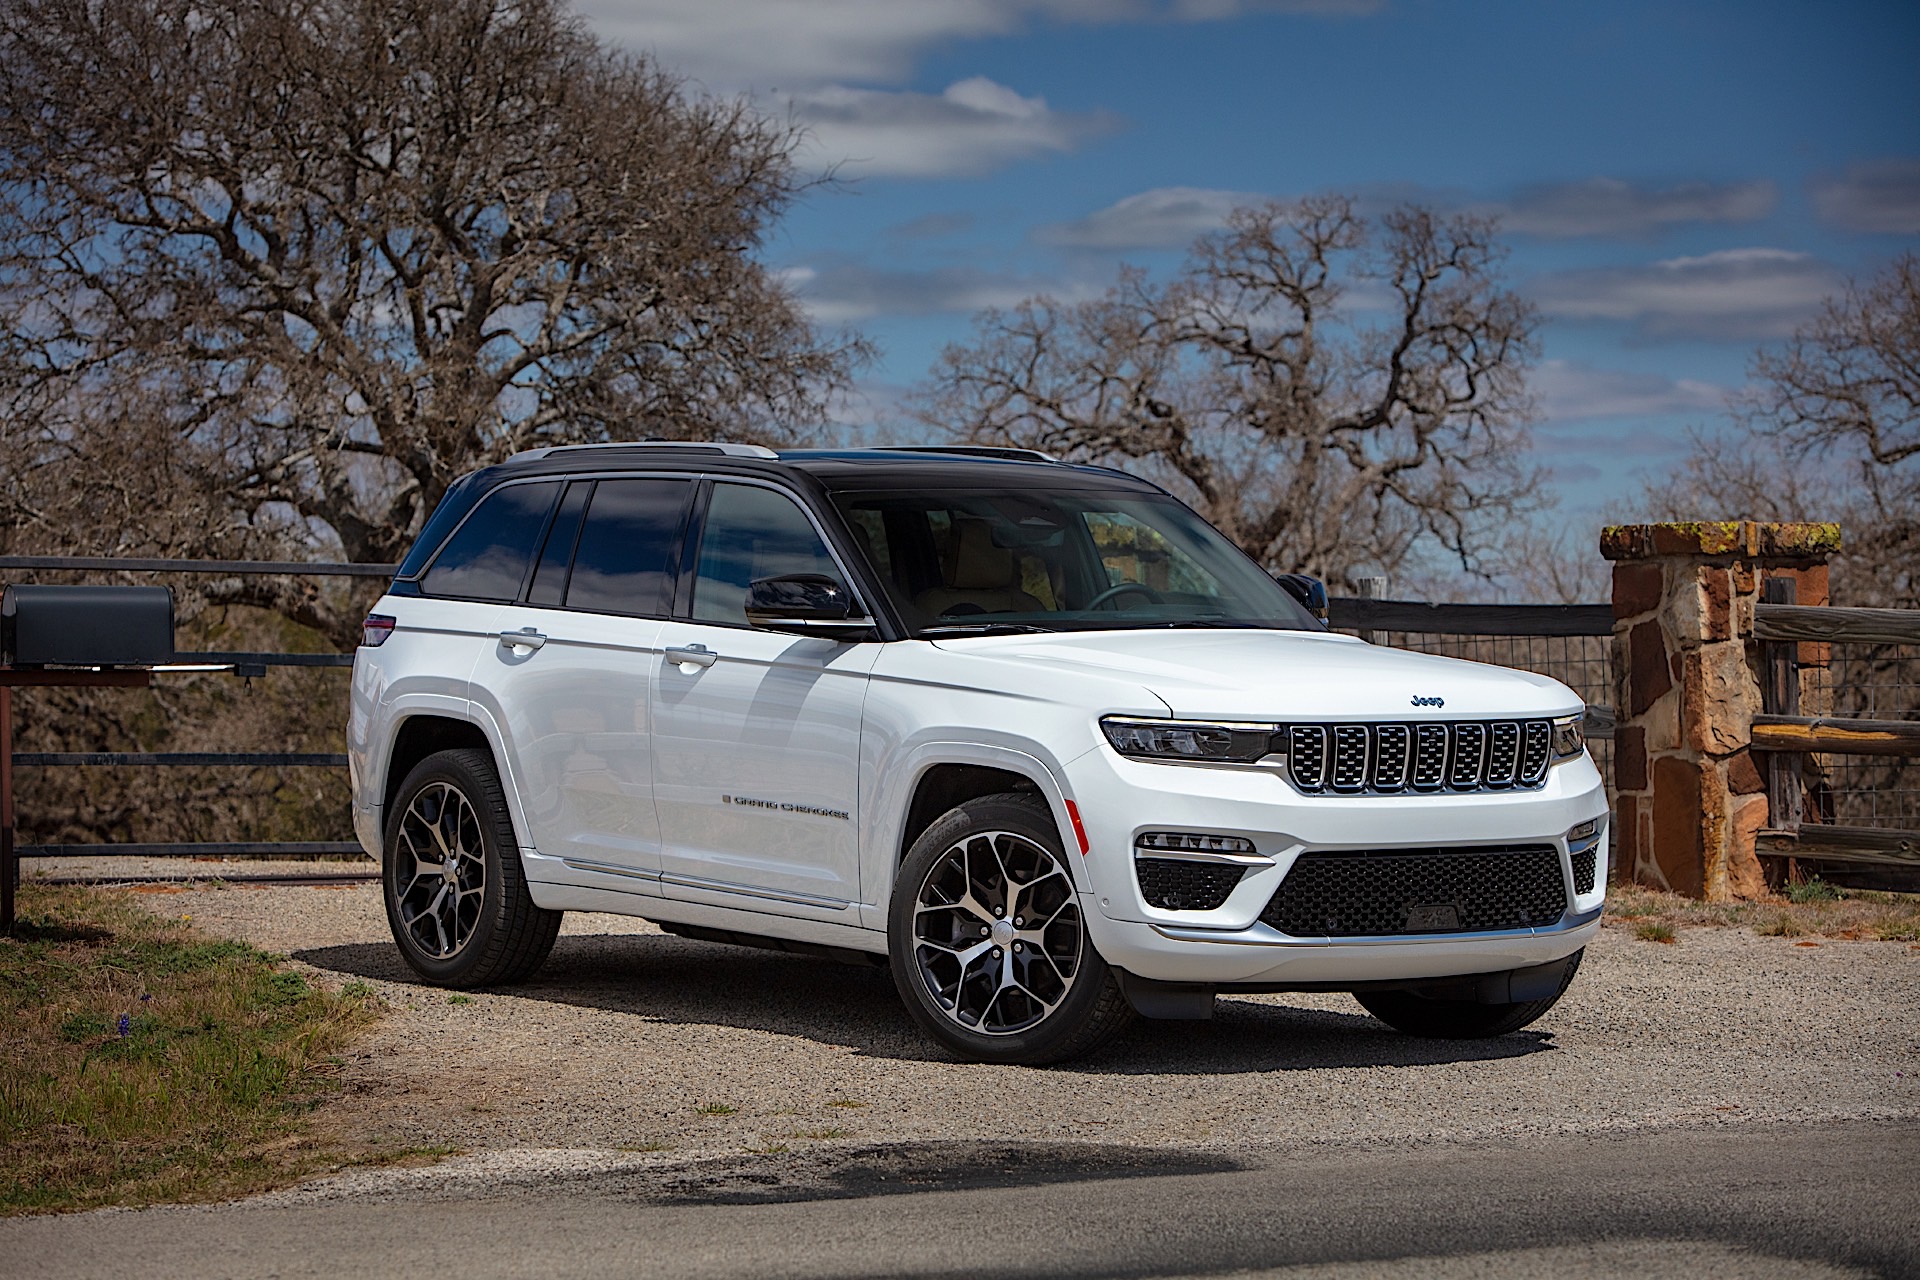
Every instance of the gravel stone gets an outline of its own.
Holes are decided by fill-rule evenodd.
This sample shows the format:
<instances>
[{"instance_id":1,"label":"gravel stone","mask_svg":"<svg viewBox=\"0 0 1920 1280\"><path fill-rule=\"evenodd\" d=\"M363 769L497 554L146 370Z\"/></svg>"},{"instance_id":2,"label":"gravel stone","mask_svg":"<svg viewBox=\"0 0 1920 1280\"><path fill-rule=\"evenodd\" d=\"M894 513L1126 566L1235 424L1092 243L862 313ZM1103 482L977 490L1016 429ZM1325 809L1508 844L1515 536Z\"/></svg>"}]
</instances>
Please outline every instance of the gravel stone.
<instances>
[{"instance_id":1,"label":"gravel stone","mask_svg":"<svg viewBox=\"0 0 1920 1280\"><path fill-rule=\"evenodd\" d=\"M451 1002L450 993L415 982L390 941L377 885L167 889L142 895L149 908L284 953L322 982L366 981L391 1010L347 1058L334 1118L384 1144L452 1147L468 1154L433 1169L383 1171L419 1180L601 1174L699 1158L858 1149L884 1143L1013 1142L1203 1149L1402 1144L1748 1122L1920 1116L1920 946L1891 942L1796 941L1727 928L1683 928L1674 946L1640 942L1624 929L1603 930L1563 1002L1533 1027L1489 1042L1427 1042L1395 1034L1342 994L1222 998L1211 1023L1141 1022L1094 1059L1047 1069L953 1063L922 1037L897 999L885 970L677 938L631 917L570 913L548 965L528 983Z\"/></svg>"}]
</instances>

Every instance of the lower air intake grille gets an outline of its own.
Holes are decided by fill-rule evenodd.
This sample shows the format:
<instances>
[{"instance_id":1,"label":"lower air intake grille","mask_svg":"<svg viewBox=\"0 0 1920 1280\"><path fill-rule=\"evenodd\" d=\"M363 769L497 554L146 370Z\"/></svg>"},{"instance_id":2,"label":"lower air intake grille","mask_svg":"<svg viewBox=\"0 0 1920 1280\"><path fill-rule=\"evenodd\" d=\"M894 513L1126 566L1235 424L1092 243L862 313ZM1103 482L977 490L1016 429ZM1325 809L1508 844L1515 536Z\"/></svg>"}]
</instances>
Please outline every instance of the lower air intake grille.
<instances>
[{"instance_id":1,"label":"lower air intake grille","mask_svg":"<svg viewBox=\"0 0 1920 1280\"><path fill-rule=\"evenodd\" d=\"M1576 894L1583 895L1592 891L1595 887L1597 872L1597 844L1584 850L1575 851L1571 858L1574 886Z\"/></svg>"},{"instance_id":2,"label":"lower air intake grille","mask_svg":"<svg viewBox=\"0 0 1920 1280\"><path fill-rule=\"evenodd\" d=\"M1150 906L1167 910L1207 911L1216 909L1222 905L1243 876L1244 868L1232 865L1165 858L1143 858L1136 858L1137 874L1144 899Z\"/></svg>"},{"instance_id":3,"label":"lower air intake grille","mask_svg":"<svg viewBox=\"0 0 1920 1280\"><path fill-rule=\"evenodd\" d=\"M1265 923L1288 935L1345 937L1495 931L1552 925L1568 908L1559 855L1551 846L1474 847L1302 854L1260 915Z\"/></svg>"}]
</instances>

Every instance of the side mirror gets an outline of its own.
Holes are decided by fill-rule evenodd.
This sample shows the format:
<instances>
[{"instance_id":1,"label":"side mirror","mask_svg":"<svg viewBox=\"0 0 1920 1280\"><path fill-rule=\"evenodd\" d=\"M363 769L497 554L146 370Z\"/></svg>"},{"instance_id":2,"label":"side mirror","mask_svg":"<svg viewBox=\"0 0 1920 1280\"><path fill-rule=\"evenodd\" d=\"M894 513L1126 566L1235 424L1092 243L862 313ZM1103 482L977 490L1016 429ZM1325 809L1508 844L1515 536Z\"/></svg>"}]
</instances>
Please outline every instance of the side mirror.
<instances>
[{"instance_id":1,"label":"side mirror","mask_svg":"<svg viewBox=\"0 0 1920 1280\"><path fill-rule=\"evenodd\" d=\"M1305 574L1289 573L1275 573L1275 580L1283 589L1320 621L1327 622L1329 614L1328 598L1324 583L1320 580Z\"/></svg>"},{"instance_id":2,"label":"side mirror","mask_svg":"<svg viewBox=\"0 0 1920 1280\"><path fill-rule=\"evenodd\" d=\"M744 612L753 626L785 633L849 641L872 638L876 630L871 618L851 616L852 600L846 588L833 578L816 574L795 574L754 580L749 588Z\"/></svg>"}]
</instances>

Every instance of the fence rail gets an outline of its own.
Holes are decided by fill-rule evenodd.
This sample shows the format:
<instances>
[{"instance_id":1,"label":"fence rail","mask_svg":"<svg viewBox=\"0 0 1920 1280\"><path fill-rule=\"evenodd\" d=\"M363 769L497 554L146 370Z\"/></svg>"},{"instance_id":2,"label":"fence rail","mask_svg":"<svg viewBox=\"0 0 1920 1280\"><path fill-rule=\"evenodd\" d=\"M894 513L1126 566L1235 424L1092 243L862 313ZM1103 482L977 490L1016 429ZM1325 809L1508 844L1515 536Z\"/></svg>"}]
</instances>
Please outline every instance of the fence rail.
<instances>
[{"instance_id":1,"label":"fence rail","mask_svg":"<svg viewBox=\"0 0 1920 1280\"><path fill-rule=\"evenodd\" d=\"M0 555L0 570L126 571L131 572L203 574L247 576L333 576L390 578L397 572L398 564L147 558Z\"/></svg>"}]
</instances>

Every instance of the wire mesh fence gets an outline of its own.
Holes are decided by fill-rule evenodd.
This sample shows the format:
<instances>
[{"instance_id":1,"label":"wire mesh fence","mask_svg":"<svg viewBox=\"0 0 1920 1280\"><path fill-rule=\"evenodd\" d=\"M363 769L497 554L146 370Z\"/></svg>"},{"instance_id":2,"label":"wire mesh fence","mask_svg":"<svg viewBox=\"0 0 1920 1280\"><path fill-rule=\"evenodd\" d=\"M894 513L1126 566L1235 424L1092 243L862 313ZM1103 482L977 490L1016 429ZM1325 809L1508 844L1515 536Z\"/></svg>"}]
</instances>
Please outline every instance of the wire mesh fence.
<instances>
[{"instance_id":1,"label":"wire mesh fence","mask_svg":"<svg viewBox=\"0 0 1920 1280\"><path fill-rule=\"evenodd\" d=\"M1920 645L1833 643L1828 664L1804 666L1804 711L1815 715L1882 720L1920 720ZM1850 826L1920 830L1920 761L1901 757L1820 754L1812 758L1814 804L1818 805L1820 821Z\"/></svg>"}]
</instances>

